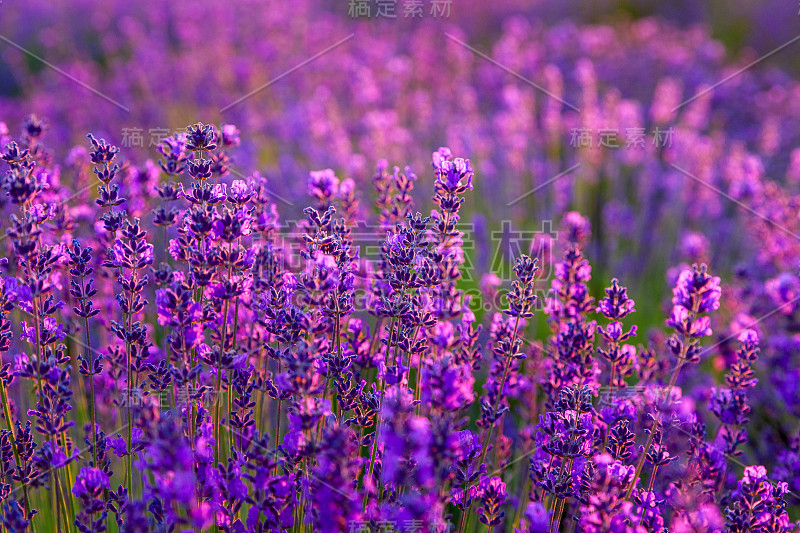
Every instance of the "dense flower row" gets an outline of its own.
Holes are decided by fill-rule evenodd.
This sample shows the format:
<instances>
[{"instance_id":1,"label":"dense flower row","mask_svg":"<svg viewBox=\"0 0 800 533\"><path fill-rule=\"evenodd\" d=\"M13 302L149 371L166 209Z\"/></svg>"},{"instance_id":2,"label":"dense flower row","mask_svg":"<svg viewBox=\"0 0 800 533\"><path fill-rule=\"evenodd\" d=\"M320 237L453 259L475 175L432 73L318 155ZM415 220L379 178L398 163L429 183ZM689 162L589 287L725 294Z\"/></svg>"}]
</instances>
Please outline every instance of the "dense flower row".
<instances>
[{"instance_id":1,"label":"dense flower row","mask_svg":"<svg viewBox=\"0 0 800 533\"><path fill-rule=\"evenodd\" d=\"M16 125L31 108L52 121L48 142L62 154L91 130L142 158L152 156L159 136L184 126L184 116L218 117L237 124L247 134L231 172L240 180L257 168L267 179L286 220L301 218L308 168L332 168L353 181L329 182L329 195L370 187L373 158L378 154L418 169L427 164L418 147L448 145L457 153L467 153L492 187L492 194L476 195L460 214L474 229L475 241L486 241L502 220L512 222L512 231L539 231L530 220L558 220L571 210L579 210L595 228L583 250L593 258L602 278L621 277L635 290L653 290L652 281L667 275L671 286L681 268L706 262L730 282L712 344L723 342L718 352L703 353L717 372L735 359L735 338L743 327L760 332L765 366L783 370L763 375L752 423L761 438L753 450L755 462L770 463L797 431L779 422L786 416L800 417L800 227L797 195L800 179L798 82L782 72L764 70L754 56L726 57L725 48L700 27L681 29L655 18L601 25L576 25L577 12L601 13L610 2L590 2L595 9L578 8L583 1L555 2L457 0L448 19L351 19L345 2L299 1L255 9L249 0L196 2L32 0L2 11L0 34L62 70L60 74L7 42L0 46L4 75L0 77L0 118ZM771 28L793 24L793 7L786 1L744 7L762 11ZM76 150L53 172L77 183L73 190L87 186L81 151ZM660 299L647 298L640 306L649 327L659 310ZM487 253L472 258L479 275L499 267ZM547 26L535 14L551 9L573 18ZM157 163L144 163L139 181L156 180ZM126 205L127 212L143 219L149 210ZM791 57L791 48L783 48L768 58ZM166 196L164 217L178 204ZM7 130L0 128L0 147L11 139ZM574 140L586 131L592 148ZM273 80L277 81L246 99L241 97ZM661 8L667 11L689 7L675 2ZM696 17L711 4L690 6ZM620 136L601 145L605 131ZM638 131L644 143L626 144ZM308 59L340 42L312 63ZM709 387L702 377L692 387ZM119 180L136 181L123 172Z\"/></svg>"},{"instance_id":2,"label":"dense flower row","mask_svg":"<svg viewBox=\"0 0 800 533\"><path fill-rule=\"evenodd\" d=\"M678 264L710 263L729 283L712 344L725 341L709 361L717 371L734 360L735 339L742 328L756 328L764 339L761 353L767 367L784 370L763 375L752 423L761 436L753 460L766 463L798 432L775 421L800 414L800 276L800 221L797 217L800 176L798 82L786 74L761 68L776 59L792 57L788 46L748 69L757 56L726 57L725 47L700 27L681 29L655 18L601 25L577 25L579 14L600 14L614 2L555 2L457 0L448 19L353 19L347 16L348 2L301 0L254 9L250 0L212 0L197 2L30 0L2 11L0 34L62 70L61 74L6 42L1 47L0 118L16 125L30 109L52 119L48 142L63 154L91 130L143 158L151 157L159 136L183 126L186 117L221 117L240 126L246 137L231 172L240 179L257 169L266 177L287 221L300 218L307 184L299 178L311 168L330 168L353 179L339 192L369 188L375 154L410 163L416 170L427 164L419 147L449 145L456 153L467 153L492 187L492 194L476 195L460 214L474 229L475 241L486 241L503 219L514 232L540 230L531 220L557 220L578 209L595 227L583 250L593 258L602 278L621 277L635 290L653 290L652 282L668 274L668 284L674 284ZM745 17L772 28L765 39L776 38L797 19L790 2L773 0L736 8L759 10L764 18ZM719 20L710 3L672 3L657 8L701 18L705 10ZM80 173L80 153L73 153L58 171L70 180ZM649 327L659 311L660 300L649 298L639 305ZM477 254L472 261L481 275L499 267L489 255ZM571 19L547 25L534 15L551 10ZM600 146L603 131L617 131L621 137ZM589 132L591 149L574 140L577 132ZM635 132L644 133L643 144L626 145ZM763 53L785 43L776 42L758 47ZM655 143L655 131L673 133ZM308 59L340 42L310 64ZM241 97L276 80L247 99ZM153 161L142 172L156 172ZM9 132L0 130L4 146Z\"/></svg>"},{"instance_id":3,"label":"dense flower row","mask_svg":"<svg viewBox=\"0 0 800 533\"><path fill-rule=\"evenodd\" d=\"M158 164L134 165L115 146L89 134L86 147L71 152L72 185L42 141L48 125L33 115L3 149L7 255L0 290L0 391L5 429L0 430L0 523L6 531L364 531L472 531L483 530L621 532L795 531L788 512L798 484L798 442L782 447L778 464L746 466L762 440L747 437L754 407L758 409L763 332L740 326L730 355L726 343L710 342L723 313L721 280L700 264L676 272L670 314L645 347L636 344L635 303L620 280L612 279L598 301L591 294L592 269L585 253L592 225L576 211L566 214L553 257L515 257L512 280L486 276L485 297L502 290L503 310L478 318L460 282L466 257L460 219L471 190L488 188L470 162L441 147L433 154L430 180L380 161L373 176L379 248L374 257L354 242L353 231L370 219L353 182L327 170L310 172L307 185L311 203L297 228L282 228L262 175L234 180L230 170L240 139L237 127L196 124L160 143ZM434 192L430 216L416 211L412 192L421 180ZM552 261L552 280L542 275L540 260ZM708 373L709 352L723 366ZM796 432L795 421L783 419L778 427ZM550 333L536 335L538 322Z\"/></svg>"}]
</instances>

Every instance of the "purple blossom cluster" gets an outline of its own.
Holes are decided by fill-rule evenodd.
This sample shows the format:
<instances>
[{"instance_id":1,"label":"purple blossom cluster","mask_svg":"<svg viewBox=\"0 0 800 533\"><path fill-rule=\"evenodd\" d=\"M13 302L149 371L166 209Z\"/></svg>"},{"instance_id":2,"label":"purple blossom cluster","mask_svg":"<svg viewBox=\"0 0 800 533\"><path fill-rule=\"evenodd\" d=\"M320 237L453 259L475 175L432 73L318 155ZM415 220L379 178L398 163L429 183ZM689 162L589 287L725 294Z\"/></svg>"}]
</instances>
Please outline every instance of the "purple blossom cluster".
<instances>
[{"instance_id":1,"label":"purple blossom cluster","mask_svg":"<svg viewBox=\"0 0 800 533\"><path fill-rule=\"evenodd\" d=\"M772 379L792 380L792 368L770 377L775 343L793 355L793 312L782 312L784 323L745 320L743 306L766 297L792 302L794 286L779 276L753 285L724 284L704 262L677 267L670 308L659 327L633 323L643 300L661 300L665 290L637 291L612 278L603 292L592 278L593 224L576 211L566 212L550 257L515 256L510 278L486 277L484 298L503 290L502 310L477 314L463 278L467 254L461 220L474 193L491 188L478 165L443 146L431 154L431 169L421 176L379 160L371 177L372 194L331 169L308 172L305 219L287 228L262 174L238 177L232 167L246 142L235 126L197 123L161 141L152 161L139 162L115 145L93 135L62 164L44 142L49 124L31 115L18 136L8 135L1 154L5 248L0 285L0 394L4 429L0 429L0 526L7 532L283 531L464 532L468 531L664 533L671 532L796 532L800 454L796 413L800 402L763 403L777 393L763 390ZM787 438L783 446L764 455L756 417ZM352 232L374 227L375 256L361 249ZM428 190L434 207L427 215L416 209L415 189ZM763 226L763 238L776 238L774 226ZM738 301L724 306L728 289Z\"/></svg>"},{"instance_id":2,"label":"purple blossom cluster","mask_svg":"<svg viewBox=\"0 0 800 533\"><path fill-rule=\"evenodd\" d=\"M316 202L373 187L373 157L409 162L415 170L428 164L418 147L450 146L456 154L469 154L493 194L476 195L459 216L485 238L503 219L518 229L531 230L531 212L536 220L559 220L569 211L580 211L594 227L583 247L604 279L623 278L633 289L652 289L652 281L666 276L671 286L684 268L708 262L729 282L720 322L709 342L723 344L711 363L719 373L734 359L735 340L742 329L756 329L764 339L762 358L783 371L765 375L758 405L774 405L780 416L800 416L800 339L798 333L800 247L797 192L800 185L800 108L795 104L800 86L788 73L762 68L773 60L791 57L792 32L779 31L798 19L792 2L733 3L754 26L771 28L753 36L771 43L756 52L733 55L703 26L679 27L656 17L585 25L574 20L612 8L610 0L557 2L459 0L450 20L352 20L338 3L307 0L255 10L250 1L158 2L31 0L3 9L0 32L8 41L0 45L0 118L14 128L31 109L50 120L48 143L63 155L91 131L123 148L143 164L135 191L156 179L160 159L168 176L185 166L180 146L160 142L183 125L183 113L237 124L245 134L241 141L233 125L220 130L239 151L230 172L240 180L259 169L288 221L303 217L308 169L323 169L310 185ZM570 141L575 131L670 132L670 141L618 149L575 146ZM639 1L637 6L691 20L737 12L725 3L722 9L682 2ZM764 438L757 459L775 457L769 448L786 445L791 434L763 421L777 418L771 413L751 418ZM81 163L85 145L60 159L53 179L74 181L75 192L88 185ZM174 221L178 182L161 190L160 226ZM473 259L482 275L500 266L479 255ZM338 215L360 218L352 200ZM0 127L0 146L12 139L8 127ZM647 299L648 323L660 306ZM212 54L209 49L208 34L216 35ZM785 42L769 42L786 32ZM128 202L144 201L129 193Z\"/></svg>"},{"instance_id":3,"label":"purple blossom cluster","mask_svg":"<svg viewBox=\"0 0 800 533\"><path fill-rule=\"evenodd\" d=\"M729 282L721 322L708 342L723 344L711 363L719 373L734 359L735 340L742 329L757 329L764 339L762 358L783 371L765 375L758 405L774 405L781 416L800 416L800 339L798 333L800 247L797 192L800 185L800 108L795 104L800 86L788 73L762 68L773 60L790 58L796 11L791 2L656 2L641 0L635 3L642 12L658 11L682 20L723 19L740 10L749 14L734 23L771 28L752 35L770 44L735 56L703 26L679 26L655 17L584 25L574 21L610 10L617 1L567 2L458 0L451 19L348 19L346 4L306 0L256 10L245 0L164 3L105 0L30 0L2 10L0 56L0 118L13 127L31 110L50 118L49 144L64 154L92 130L143 161L137 191L159 172L155 148L170 153L161 160L168 176L184 166L179 147L159 142L183 125L183 113L237 124L246 135L241 141L233 125L220 130L240 150L230 172L242 181L258 168L288 220L299 218L310 185L303 178L310 168L323 169L310 187L318 202L373 186L372 158L379 155L420 168L428 164L418 146L450 146L456 153L469 155L493 193L475 196L459 216L485 238L502 220L531 231L530 220L558 220L574 209L590 220L593 229L582 251L591 256L604 279L623 278L633 289L652 289L652 280L666 276L671 286L684 268L708 262ZM617 149L574 146L570 139L575 131L649 133L642 145ZM769 448L787 445L790 433L763 421L777 418L771 413L751 418L764 438L757 459L775 457ZM81 166L85 146L60 159L56 179L75 180L75 191L87 185ZM164 188L161 225L172 222L176 190ZM499 266L478 255L474 261L484 275ZM653 131L670 132L670 142L650 142ZM8 127L0 127L0 146L11 140ZM660 306L647 299L648 323ZM344 206L339 216L362 217ZM212 54L207 35L216 35Z\"/></svg>"}]
</instances>

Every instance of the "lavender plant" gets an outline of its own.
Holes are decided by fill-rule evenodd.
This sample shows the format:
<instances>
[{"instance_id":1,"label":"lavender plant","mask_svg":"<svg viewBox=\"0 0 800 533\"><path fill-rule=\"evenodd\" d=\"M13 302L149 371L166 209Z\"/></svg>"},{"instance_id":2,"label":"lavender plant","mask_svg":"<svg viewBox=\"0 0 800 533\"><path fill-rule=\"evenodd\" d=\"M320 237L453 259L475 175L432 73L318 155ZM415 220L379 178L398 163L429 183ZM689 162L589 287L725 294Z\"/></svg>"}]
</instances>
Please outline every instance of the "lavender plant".
<instances>
[{"instance_id":1,"label":"lavender plant","mask_svg":"<svg viewBox=\"0 0 800 533\"><path fill-rule=\"evenodd\" d=\"M380 160L374 174L375 212L366 217L367 194L329 169L309 172L306 219L283 227L262 175L231 179L240 134L235 127L197 123L160 143L160 164L138 165L125 151L92 135L79 171L93 170L99 182L93 207L71 205L55 180L58 167L43 143L44 123L30 118L17 141L9 140L4 148L8 249L0 291L0 391L6 428L0 431L0 524L6 531L228 531L562 531L659 533L669 531L793 531L797 438L782 450L780 463L750 464L760 445L748 429L759 406L765 335L742 327L732 356L725 342L711 343L712 329L725 328L722 281L704 264L680 269L675 280L671 310L663 328L650 329L646 346L632 344L645 326L632 323L642 302L661 293L639 293L615 278L598 301L593 297L591 222L577 212L566 213L552 251L562 254L560 261L520 254L513 262L513 279L487 278L485 294L504 297L503 311L482 313L480 298L467 293L469 249L461 218L472 192L488 186L471 162L442 147L433 153L429 180ZM413 191L428 188L435 206L429 217L416 210ZM542 267L555 271L545 294ZM364 231L375 246L362 246Z\"/></svg>"}]
</instances>

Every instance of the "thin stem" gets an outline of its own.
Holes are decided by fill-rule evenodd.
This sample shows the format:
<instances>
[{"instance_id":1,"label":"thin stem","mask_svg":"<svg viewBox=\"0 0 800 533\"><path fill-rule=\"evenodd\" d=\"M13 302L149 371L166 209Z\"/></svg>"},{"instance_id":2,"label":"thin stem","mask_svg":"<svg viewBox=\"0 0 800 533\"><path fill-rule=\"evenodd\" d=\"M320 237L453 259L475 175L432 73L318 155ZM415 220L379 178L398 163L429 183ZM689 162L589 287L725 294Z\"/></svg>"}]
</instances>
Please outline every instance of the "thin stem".
<instances>
[{"instance_id":1,"label":"thin stem","mask_svg":"<svg viewBox=\"0 0 800 533\"><path fill-rule=\"evenodd\" d=\"M497 396L492 411L493 416L498 410L506 380L512 363L513 353L506 357L502 378L497 391ZM484 431L485 435L481 457L478 466L485 461L488 451L488 446L493 430L495 419ZM515 321L510 348L513 351L515 349L520 317L518 313ZM468 515L464 524L464 528L459 527L459 533L462 533L469 526L470 515ZM466 499L469 489L469 484L466 484L464 496ZM470 505L465 508L465 515L469 510L471 506L470 501Z\"/></svg>"},{"instance_id":2,"label":"thin stem","mask_svg":"<svg viewBox=\"0 0 800 533\"><path fill-rule=\"evenodd\" d=\"M628 489L626 492L624 500L629 499L636 485L643 468L646 457L652 443L654 436L660 425L661 419L661 411L659 410L656 415L653 427L649 434L641 455L639 458L634 476ZM677 381L678 375L684 363L685 357L688 347L688 343L684 343L684 346L679 357L679 361L674 370L661 403L665 402L669 394Z\"/></svg>"},{"instance_id":3,"label":"thin stem","mask_svg":"<svg viewBox=\"0 0 800 533\"><path fill-rule=\"evenodd\" d=\"M648 492L652 492L655 480L656 474L658 469L658 465L657 465L655 466L654 466L648 486Z\"/></svg>"},{"instance_id":4,"label":"thin stem","mask_svg":"<svg viewBox=\"0 0 800 533\"><path fill-rule=\"evenodd\" d=\"M614 384L616 365L615 361L611 363L610 380L610 397L609 404L613 411L614 406L614 402L615 384ZM607 425L603 445L603 450L605 450L606 444L607 446L610 430L610 426ZM615 353L617 351L612 348L611 351Z\"/></svg>"},{"instance_id":5,"label":"thin stem","mask_svg":"<svg viewBox=\"0 0 800 533\"><path fill-rule=\"evenodd\" d=\"M384 390L385 390L385 376L381 377L380 388L379 409L376 415L376 422L369 467L367 474L367 479L373 476L374 466L378 448L378 440L380 425L380 412L382 407ZM394 328L396 321L396 317L392 317L392 320L390 324L389 335L386 350L387 357L391 348L392 339L394 332ZM387 359L383 365L386 366ZM366 493L365 495L365 503L366 501Z\"/></svg>"},{"instance_id":6,"label":"thin stem","mask_svg":"<svg viewBox=\"0 0 800 533\"><path fill-rule=\"evenodd\" d=\"M227 328L228 314L230 301L226 298L223 310L223 319L222 328L220 332L220 349L219 358L217 362L217 368L216 387L214 392L215 396L215 417L214 422L216 442L215 457L216 463L219 463L220 455L220 395L222 372L222 361L225 350L225 343L227 332ZM228 278L230 280L232 265L228 265Z\"/></svg>"},{"instance_id":7,"label":"thin stem","mask_svg":"<svg viewBox=\"0 0 800 533\"><path fill-rule=\"evenodd\" d=\"M222 372L222 360L224 352L225 338L227 327L228 301L226 300L223 312L223 322L220 337L220 351L217 363L217 369L216 384L214 392L215 396L215 419L214 419L216 443L217 443L215 460L219 464L220 446L220 395Z\"/></svg>"},{"instance_id":8,"label":"thin stem","mask_svg":"<svg viewBox=\"0 0 800 533\"><path fill-rule=\"evenodd\" d=\"M233 411L233 387L229 385L228 389L227 402L227 409L228 413L227 417L230 418ZM227 424L228 432L228 438L229 448L233 447L235 449L233 426L229 423Z\"/></svg>"},{"instance_id":9,"label":"thin stem","mask_svg":"<svg viewBox=\"0 0 800 533\"><path fill-rule=\"evenodd\" d=\"M277 406L276 420L275 441L274 449L276 454L275 461L275 465L273 475L277 472L278 462L278 447L279 439L281 431L281 420L282 402L282 398L279 398ZM282 362L280 358L280 354L278 354L278 373L280 374L282 371ZM279 350L279 344L276 345L276 350Z\"/></svg>"},{"instance_id":10,"label":"thin stem","mask_svg":"<svg viewBox=\"0 0 800 533\"><path fill-rule=\"evenodd\" d=\"M131 327L133 319L133 312L123 312L123 323L126 333L126 339L125 343L127 368L126 381L126 399L127 423L126 432L128 453L126 456L126 482L130 497L133 498L133 464L132 429L133 421L132 417L131 400L132 386L134 386L133 365L131 346L130 342L127 338L127 330ZM131 269L131 286L136 284L137 269L135 267ZM133 292L131 289L128 293L129 303L133 301ZM123 270L120 266L120 277L123 277Z\"/></svg>"},{"instance_id":11,"label":"thin stem","mask_svg":"<svg viewBox=\"0 0 800 533\"><path fill-rule=\"evenodd\" d=\"M61 476L56 469L54 473L58 491L61 496L60 500L61 510L65 518L64 523L65 528L68 533L71 531L71 526L74 521L74 509L71 498L69 498L69 509L67 506L67 501L68 497L64 496L67 492L62 485Z\"/></svg>"},{"instance_id":12,"label":"thin stem","mask_svg":"<svg viewBox=\"0 0 800 533\"><path fill-rule=\"evenodd\" d=\"M50 473L51 477L51 485L50 489L51 501L52 509L54 509L56 513L56 531L60 533L61 527L61 510L59 505L58 490L58 486L56 480L56 470L53 468Z\"/></svg>"},{"instance_id":13,"label":"thin stem","mask_svg":"<svg viewBox=\"0 0 800 533\"><path fill-rule=\"evenodd\" d=\"M67 525L68 527L73 524L76 516L74 502L74 496L70 490L63 491L67 496L69 505L70 517L70 521ZM73 486L74 482L71 470L71 464L67 463L65 467L65 473L67 477L67 482L66 484L68 488ZM61 438L63 448L66 453L67 450L67 437L66 433L62 433Z\"/></svg>"},{"instance_id":14,"label":"thin stem","mask_svg":"<svg viewBox=\"0 0 800 533\"><path fill-rule=\"evenodd\" d=\"M266 417L264 415L265 398L267 395L262 387L260 390L258 410L257 413L257 428L260 435L263 435L265 430L264 426ZM264 380L268 376L269 366L269 360L268 356L264 362ZM259 347L258 354L258 361L264 360L263 347Z\"/></svg>"},{"instance_id":15,"label":"thin stem","mask_svg":"<svg viewBox=\"0 0 800 533\"><path fill-rule=\"evenodd\" d=\"M568 498L563 498L559 497L555 498L553 507L555 523L555 527L553 530L553 523L551 519L551 531L557 531L560 525L561 515L565 504ZM567 449L572 450L576 434L580 423L580 419L582 412L578 406L571 429L569 443ZM559 484L564 476L571 476L574 457L569 456L566 462L562 464L558 476ZM555 515L558 508L557 517Z\"/></svg>"},{"instance_id":16,"label":"thin stem","mask_svg":"<svg viewBox=\"0 0 800 533\"><path fill-rule=\"evenodd\" d=\"M563 498L559 497L555 500L553 508L555 512L557 508L557 513L554 513L555 522L554 527L552 521L551 524L552 530L554 532L559 530L563 510L567 502L568 498ZM559 479L563 474L565 471L568 477L571 473L573 461L573 457L569 457L567 464L566 469L562 469L562 474L559 475Z\"/></svg>"},{"instance_id":17,"label":"thin stem","mask_svg":"<svg viewBox=\"0 0 800 533\"><path fill-rule=\"evenodd\" d=\"M526 506L529 499L529 493L530 477L526 472L525 480L522 486L522 490L519 497L519 501L515 515L513 523L513 529L518 529L521 518L522 510Z\"/></svg>"},{"instance_id":18,"label":"thin stem","mask_svg":"<svg viewBox=\"0 0 800 533\"><path fill-rule=\"evenodd\" d=\"M84 325L86 334L87 350L89 358L89 373L88 378L90 385L90 411L94 467L99 468L97 456L96 422L95 392L93 375L94 361L94 355L91 346L91 342L88 325L88 317L84 317Z\"/></svg>"},{"instance_id":19,"label":"thin stem","mask_svg":"<svg viewBox=\"0 0 800 533\"><path fill-rule=\"evenodd\" d=\"M4 380L0 379L0 399L3 405L3 410L7 428L11 435L12 439L12 447L16 464L19 469L23 468L20 458L15 430L13 423ZM27 519L30 508L30 503L27 488L27 484L21 482L24 500L24 510ZM33 521L31 519L31 529L35 532Z\"/></svg>"}]
</instances>

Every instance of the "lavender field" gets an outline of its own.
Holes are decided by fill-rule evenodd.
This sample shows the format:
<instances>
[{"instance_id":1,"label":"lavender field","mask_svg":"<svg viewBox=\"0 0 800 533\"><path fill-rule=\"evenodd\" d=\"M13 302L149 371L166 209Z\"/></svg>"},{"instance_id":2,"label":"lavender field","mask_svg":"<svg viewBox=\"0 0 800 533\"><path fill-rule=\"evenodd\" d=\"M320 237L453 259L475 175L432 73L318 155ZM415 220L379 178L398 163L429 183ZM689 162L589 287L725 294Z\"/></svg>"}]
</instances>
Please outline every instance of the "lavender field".
<instances>
[{"instance_id":1,"label":"lavender field","mask_svg":"<svg viewBox=\"0 0 800 533\"><path fill-rule=\"evenodd\" d=\"M788 1L512 0L338 0L169 2L105 0L1 0L0 16L0 533L206 532L491 533L800 533L800 80L800 6Z\"/></svg>"}]
</instances>

